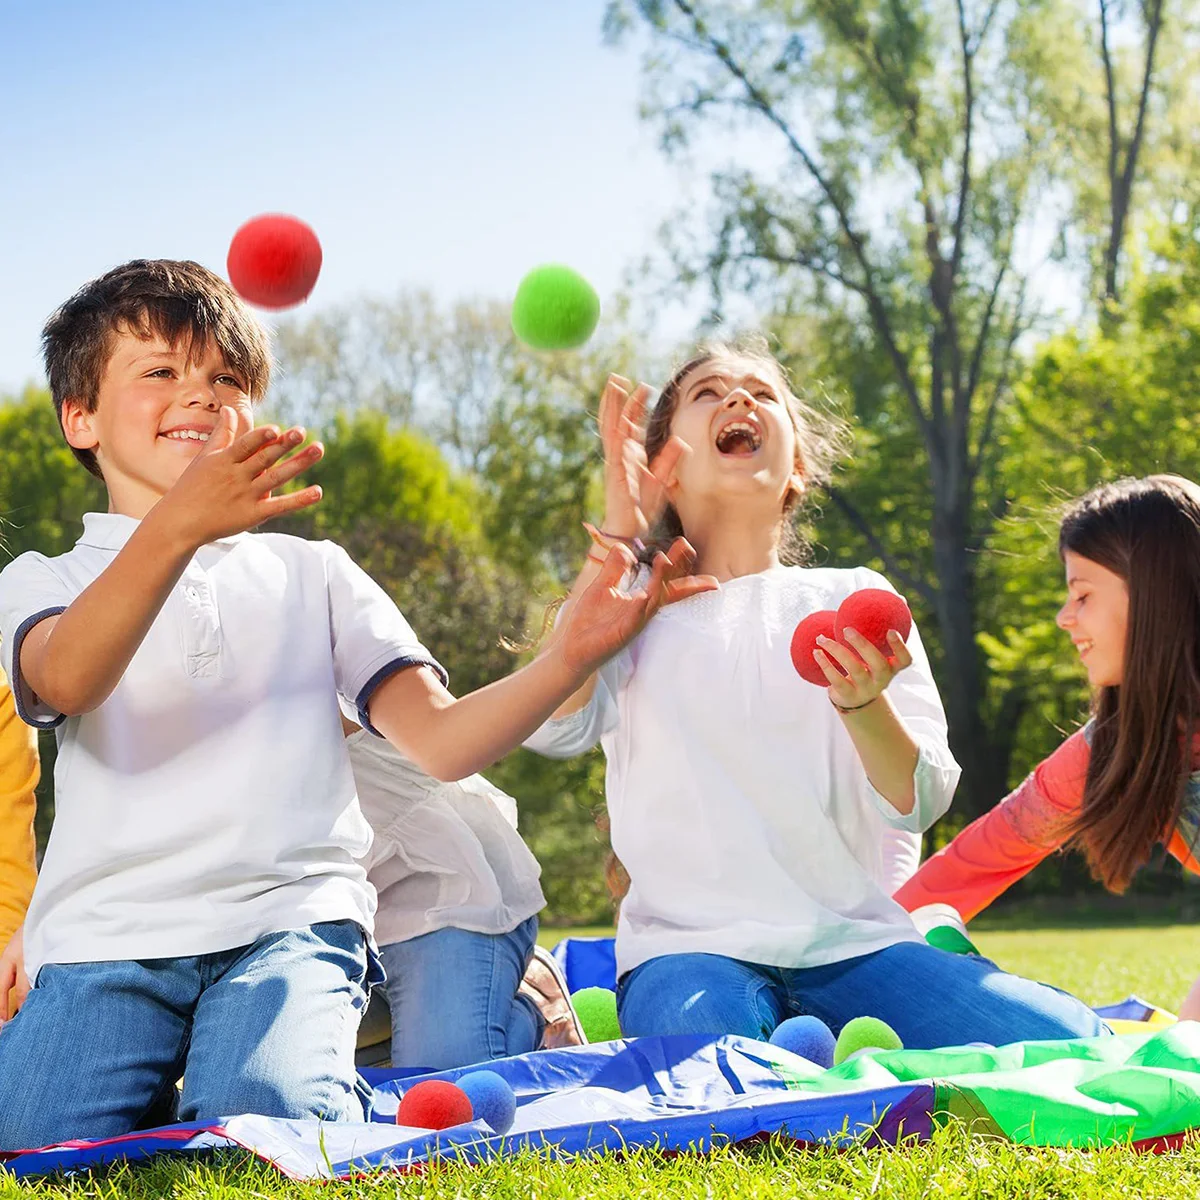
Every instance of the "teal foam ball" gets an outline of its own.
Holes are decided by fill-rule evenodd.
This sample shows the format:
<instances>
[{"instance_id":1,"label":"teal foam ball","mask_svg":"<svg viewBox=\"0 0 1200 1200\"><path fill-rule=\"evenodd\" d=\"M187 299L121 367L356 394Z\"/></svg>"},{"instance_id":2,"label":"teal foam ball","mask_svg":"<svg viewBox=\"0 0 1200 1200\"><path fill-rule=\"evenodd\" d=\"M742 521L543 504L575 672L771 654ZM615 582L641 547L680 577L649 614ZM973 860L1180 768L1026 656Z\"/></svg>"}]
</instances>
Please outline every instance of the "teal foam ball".
<instances>
[{"instance_id":1,"label":"teal foam ball","mask_svg":"<svg viewBox=\"0 0 1200 1200\"><path fill-rule=\"evenodd\" d=\"M514 1123L516 1111L516 1099L512 1088L504 1078L494 1071L478 1070L467 1073L455 1080L456 1084L470 1099L475 1120L484 1120L490 1128L498 1134L507 1133Z\"/></svg>"},{"instance_id":2,"label":"teal foam ball","mask_svg":"<svg viewBox=\"0 0 1200 1200\"><path fill-rule=\"evenodd\" d=\"M582 346L592 336L600 317L600 302L596 292L584 278L569 267L557 264L549 264L533 268L520 282L512 307L511 320L513 331L521 342L537 350L566 350Z\"/></svg>"},{"instance_id":3,"label":"teal foam ball","mask_svg":"<svg viewBox=\"0 0 1200 1200\"><path fill-rule=\"evenodd\" d=\"M588 1043L612 1041L622 1037L617 1011L615 991L600 987L588 987L571 994L571 1002L578 1017Z\"/></svg>"},{"instance_id":4,"label":"teal foam ball","mask_svg":"<svg viewBox=\"0 0 1200 1200\"><path fill-rule=\"evenodd\" d=\"M801 1015L784 1020L772 1033L769 1039L770 1043L798 1055L819 1066L827 1069L834 1064L835 1039L829 1027L817 1017L809 1015Z\"/></svg>"},{"instance_id":5,"label":"teal foam ball","mask_svg":"<svg viewBox=\"0 0 1200 1200\"><path fill-rule=\"evenodd\" d=\"M897 1034L885 1021L869 1016L861 1016L852 1019L843 1028L837 1039L833 1057L834 1065L839 1065L858 1052L865 1050L903 1050L903 1043Z\"/></svg>"}]
</instances>

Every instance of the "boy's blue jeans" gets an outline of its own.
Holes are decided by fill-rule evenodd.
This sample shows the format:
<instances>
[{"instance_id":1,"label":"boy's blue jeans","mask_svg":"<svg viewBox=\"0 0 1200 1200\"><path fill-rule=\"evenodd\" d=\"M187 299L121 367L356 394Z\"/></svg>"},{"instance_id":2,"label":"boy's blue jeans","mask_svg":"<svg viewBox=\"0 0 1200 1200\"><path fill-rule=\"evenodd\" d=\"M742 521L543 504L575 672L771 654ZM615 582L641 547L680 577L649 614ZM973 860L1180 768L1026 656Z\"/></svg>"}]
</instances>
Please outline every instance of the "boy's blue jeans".
<instances>
[{"instance_id":1,"label":"boy's blue jeans","mask_svg":"<svg viewBox=\"0 0 1200 1200\"><path fill-rule=\"evenodd\" d=\"M930 1049L982 1041L994 1045L1026 1040L1048 1040L1101 1035L1107 1027L1084 1003L1054 988L1003 972L987 959L942 951L923 942L905 942L841 962L799 970L767 966L709 954L666 955L646 961L622 977L618 986L619 1019L626 1036L687 1033L739 1034L764 1040L786 1018L804 1013L820 1018L837 1034L850 1019L864 1014L887 1021L908 1049Z\"/></svg>"},{"instance_id":2,"label":"boy's blue jeans","mask_svg":"<svg viewBox=\"0 0 1200 1200\"><path fill-rule=\"evenodd\" d=\"M380 952L387 973L386 989L392 1024L391 1053L394 1066L445 1070L536 1050L542 1034L542 1018L534 1002L517 991L533 952L538 924L533 916L506 934L487 934L448 927L404 941L382 945Z\"/></svg>"},{"instance_id":3,"label":"boy's blue jeans","mask_svg":"<svg viewBox=\"0 0 1200 1200\"><path fill-rule=\"evenodd\" d=\"M0 1030L0 1151L28 1149L68 1139L113 1137L136 1129L151 1113L168 1120L175 1083L184 1077L177 1118L186 1121L210 1121L244 1112L280 1117L364 1120L364 1102L354 1064L356 1031L371 987L381 979L378 961L359 925L346 919L267 935L250 945L213 954L184 958L45 965L20 1012Z\"/></svg>"}]
</instances>

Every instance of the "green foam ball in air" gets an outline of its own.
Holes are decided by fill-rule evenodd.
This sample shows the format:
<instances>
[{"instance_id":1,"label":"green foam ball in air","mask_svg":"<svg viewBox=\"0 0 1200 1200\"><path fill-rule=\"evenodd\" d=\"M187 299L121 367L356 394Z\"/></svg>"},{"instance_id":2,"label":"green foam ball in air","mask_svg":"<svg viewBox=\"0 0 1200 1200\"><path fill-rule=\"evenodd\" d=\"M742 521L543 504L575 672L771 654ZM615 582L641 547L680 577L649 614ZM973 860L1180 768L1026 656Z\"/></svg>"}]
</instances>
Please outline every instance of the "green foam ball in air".
<instances>
[{"instance_id":1,"label":"green foam ball in air","mask_svg":"<svg viewBox=\"0 0 1200 1200\"><path fill-rule=\"evenodd\" d=\"M833 1057L834 1065L840 1065L857 1052L866 1049L891 1051L904 1049L900 1038L886 1022L870 1016L861 1016L852 1019L843 1028L837 1039Z\"/></svg>"},{"instance_id":2,"label":"green foam ball in air","mask_svg":"<svg viewBox=\"0 0 1200 1200\"><path fill-rule=\"evenodd\" d=\"M563 265L547 264L533 269L521 280L512 306L511 321L514 332L520 341L537 350L563 350L577 348L589 340L597 325L600 314L600 301L593 287L577 272Z\"/></svg>"},{"instance_id":3,"label":"green foam ball in air","mask_svg":"<svg viewBox=\"0 0 1200 1200\"><path fill-rule=\"evenodd\" d=\"M616 1040L622 1037L617 1012L616 995L612 990L600 987L588 987L573 993L571 999L588 1044Z\"/></svg>"}]
</instances>

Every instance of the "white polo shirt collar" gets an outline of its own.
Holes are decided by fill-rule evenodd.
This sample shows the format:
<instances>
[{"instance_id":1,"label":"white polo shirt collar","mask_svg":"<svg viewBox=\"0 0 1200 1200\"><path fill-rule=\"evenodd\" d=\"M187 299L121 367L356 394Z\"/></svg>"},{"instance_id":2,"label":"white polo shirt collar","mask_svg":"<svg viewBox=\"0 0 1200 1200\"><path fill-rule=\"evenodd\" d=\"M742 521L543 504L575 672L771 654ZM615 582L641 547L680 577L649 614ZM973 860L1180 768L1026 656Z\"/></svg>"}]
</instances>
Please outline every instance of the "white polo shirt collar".
<instances>
[{"instance_id":1,"label":"white polo shirt collar","mask_svg":"<svg viewBox=\"0 0 1200 1200\"><path fill-rule=\"evenodd\" d=\"M123 514L108 512L90 512L83 515L83 532L76 544L102 549L117 550L122 548L139 525L141 520ZM215 539L211 544L234 545L248 537L248 532Z\"/></svg>"}]
</instances>

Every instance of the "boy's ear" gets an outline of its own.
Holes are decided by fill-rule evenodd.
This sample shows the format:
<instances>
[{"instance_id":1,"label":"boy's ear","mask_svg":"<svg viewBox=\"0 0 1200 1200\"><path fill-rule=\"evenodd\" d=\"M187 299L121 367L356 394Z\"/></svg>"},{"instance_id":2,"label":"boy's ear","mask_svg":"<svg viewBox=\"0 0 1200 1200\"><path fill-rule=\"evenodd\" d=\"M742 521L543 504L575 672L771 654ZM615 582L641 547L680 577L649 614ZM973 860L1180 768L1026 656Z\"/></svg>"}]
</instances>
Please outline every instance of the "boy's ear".
<instances>
[{"instance_id":1,"label":"boy's ear","mask_svg":"<svg viewBox=\"0 0 1200 1200\"><path fill-rule=\"evenodd\" d=\"M78 398L68 397L63 400L61 411L61 424L64 435L69 445L78 450L94 450L98 443L98 437L94 430L94 412L88 410Z\"/></svg>"}]
</instances>

